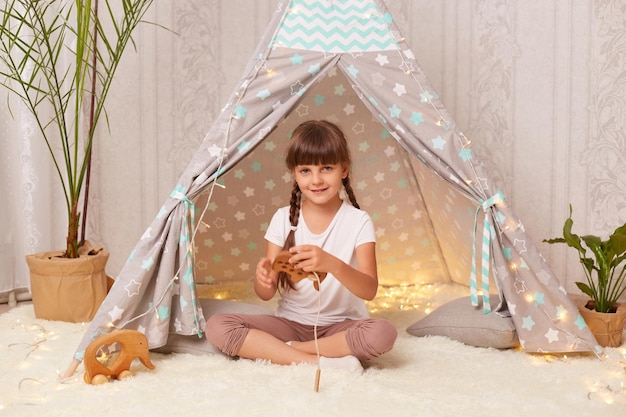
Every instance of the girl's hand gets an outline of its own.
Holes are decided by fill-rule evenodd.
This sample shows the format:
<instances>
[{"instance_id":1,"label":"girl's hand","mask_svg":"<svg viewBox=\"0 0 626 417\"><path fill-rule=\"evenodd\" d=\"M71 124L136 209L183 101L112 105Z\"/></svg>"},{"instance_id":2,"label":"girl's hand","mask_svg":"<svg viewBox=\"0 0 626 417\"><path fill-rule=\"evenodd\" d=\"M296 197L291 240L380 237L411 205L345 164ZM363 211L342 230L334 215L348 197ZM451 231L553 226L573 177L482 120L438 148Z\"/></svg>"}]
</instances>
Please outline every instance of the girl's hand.
<instances>
[{"instance_id":1,"label":"girl's hand","mask_svg":"<svg viewBox=\"0 0 626 417\"><path fill-rule=\"evenodd\" d=\"M265 288L271 289L275 288L276 284L276 274L272 273L272 266L271 261L268 257L263 257L258 263L256 269L255 278L258 284Z\"/></svg>"},{"instance_id":2,"label":"girl's hand","mask_svg":"<svg viewBox=\"0 0 626 417\"><path fill-rule=\"evenodd\" d=\"M304 245L293 247L289 250L292 255L289 261L295 268L299 268L309 272L323 272L330 273L355 295L365 300L371 300L375 297L378 286L377 269L375 253L375 242L370 242L357 246L356 253L358 268L354 268L327 252L316 246L310 245Z\"/></svg>"},{"instance_id":3,"label":"girl's hand","mask_svg":"<svg viewBox=\"0 0 626 417\"><path fill-rule=\"evenodd\" d=\"M326 252L319 247L312 245L303 245L290 248L289 251L292 255L289 261L297 269L301 269L308 272L324 272L331 273L337 268L337 262L341 262L335 257Z\"/></svg>"}]
</instances>

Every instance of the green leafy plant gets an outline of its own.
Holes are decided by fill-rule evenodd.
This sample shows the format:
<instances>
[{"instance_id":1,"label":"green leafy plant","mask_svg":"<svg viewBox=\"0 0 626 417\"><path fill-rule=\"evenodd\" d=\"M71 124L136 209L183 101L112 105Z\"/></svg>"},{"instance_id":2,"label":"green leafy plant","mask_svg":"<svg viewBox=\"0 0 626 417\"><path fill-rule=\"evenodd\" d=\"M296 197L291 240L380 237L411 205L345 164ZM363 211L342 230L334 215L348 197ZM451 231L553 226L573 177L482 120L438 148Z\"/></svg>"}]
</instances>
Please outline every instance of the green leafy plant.
<instances>
[{"instance_id":1,"label":"green leafy plant","mask_svg":"<svg viewBox=\"0 0 626 417\"><path fill-rule=\"evenodd\" d=\"M65 257L78 258L78 249L84 242L91 156L98 122L101 116L106 114L104 104L123 53L129 42L134 43L131 36L154 0L103 0L104 13L98 14L98 0L3 0L0 12L0 83L21 100L33 117L51 156L63 189L67 207L68 227ZM82 219L79 206L83 196L83 214ZM79 241L79 231L82 220L82 236Z\"/></svg>"},{"instance_id":2,"label":"green leafy plant","mask_svg":"<svg viewBox=\"0 0 626 417\"><path fill-rule=\"evenodd\" d=\"M591 298L595 305L596 311L606 313L611 312L626 289L626 233L626 224L617 227L607 240L603 240L599 237L594 235L579 236L572 233L572 208L570 204L570 216L565 222L563 229L563 237L543 240L549 244L564 243L577 250L579 258L585 273L587 282L575 282L579 289ZM590 255L586 255L589 249Z\"/></svg>"}]
</instances>

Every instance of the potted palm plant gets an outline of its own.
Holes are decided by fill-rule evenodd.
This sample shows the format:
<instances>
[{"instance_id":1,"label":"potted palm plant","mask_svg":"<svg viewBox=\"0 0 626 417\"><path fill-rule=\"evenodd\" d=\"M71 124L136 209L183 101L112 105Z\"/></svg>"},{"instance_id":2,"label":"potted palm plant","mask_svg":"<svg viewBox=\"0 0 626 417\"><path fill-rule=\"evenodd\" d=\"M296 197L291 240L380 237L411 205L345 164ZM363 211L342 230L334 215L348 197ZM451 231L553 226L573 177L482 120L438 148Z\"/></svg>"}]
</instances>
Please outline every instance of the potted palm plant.
<instances>
[{"instance_id":1,"label":"potted palm plant","mask_svg":"<svg viewBox=\"0 0 626 417\"><path fill-rule=\"evenodd\" d=\"M590 299L584 301L579 310L585 321L596 337L600 345L612 347L620 346L622 342L622 334L626 317L626 307L618 301L626 290L626 224L620 226L604 241L599 236L591 235L579 236L573 233L572 208L570 204L570 216L566 219L563 229L563 237L543 240L549 244L564 243L576 250L586 277L586 282L576 282L577 287Z\"/></svg>"},{"instance_id":2,"label":"potted palm plant","mask_svg":"<svg viewBox=\"0 0 626 417\"><path fill-rule=\"evenodd\" d=\"M109 253L101 249L92 249L85 237L91 157L98 122L106 113L104 104L125 49L133 41L131 36L154 0L103 0L104 12L98 13L98 0L3 0L0 12L0 84L8 89L9 96L17 97L32 115L55 167L64 194L67 211L67 224L66 247L59 251L28 255L27 260L31 273L31 289L36 316L42 318L70 321L90 321L107 291L107 279L104 269ZM49 269L53 270L53 277L46 276ZM61 272L67 273L68 277L57 275Z\"/></svg>"}]
</instances>

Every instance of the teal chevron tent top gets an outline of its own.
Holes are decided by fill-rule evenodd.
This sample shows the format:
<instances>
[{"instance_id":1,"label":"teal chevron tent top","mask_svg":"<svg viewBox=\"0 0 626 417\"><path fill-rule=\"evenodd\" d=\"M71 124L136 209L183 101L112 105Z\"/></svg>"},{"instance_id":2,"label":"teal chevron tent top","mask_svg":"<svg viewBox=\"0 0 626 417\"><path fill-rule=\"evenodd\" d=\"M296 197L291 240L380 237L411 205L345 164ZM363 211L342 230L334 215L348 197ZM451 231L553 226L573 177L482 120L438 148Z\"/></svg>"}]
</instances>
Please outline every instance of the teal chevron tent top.
<instances>
[{"instance_id":1,"label":"teal chevron tent top","mask_svg":"<svg viewBox=\"0 0 626 417\"><path fill-rule=\"evenodd\" d=\"M392 19L388 12L382 13L374 2L338 1L331 2L325 1L314 1L298 0L291 3L290 12L285 15L275 39L276 45L282 47L332 53L366 52L395 50L399 48L390 32L388 24Z\"/></svg>"},{"instance_id":2,"label":"teal chevron tent top","mask_svg":"<svg viewBox=\"0 0 626 417\"><path fill-rule=\"evenodd\" d=\"M288 204L291 179L284 166L283 152L291 130L306 119L327 119L339 124L348 136L354 160L353 185L362 208L369 212L375 224L380 284L387 286L404 286L443 282L465 284L475 306L494 292L501 297L498 305L485 304L485 314L510 313L523 349L530 352L602 351L576 308L527 234L522 221L517 217L439 98L381 0L295 0L278 3L272 20L233 93L160 210L137 243L77 349L75 359L80 361L89 342L99 335L120 328L134 328L146 333L151 349L166 345L169 333L202 337L205 318L196 297L196 284L249 280L264 250L263 233L275 209Z\"/></svg>"}]
</instances>

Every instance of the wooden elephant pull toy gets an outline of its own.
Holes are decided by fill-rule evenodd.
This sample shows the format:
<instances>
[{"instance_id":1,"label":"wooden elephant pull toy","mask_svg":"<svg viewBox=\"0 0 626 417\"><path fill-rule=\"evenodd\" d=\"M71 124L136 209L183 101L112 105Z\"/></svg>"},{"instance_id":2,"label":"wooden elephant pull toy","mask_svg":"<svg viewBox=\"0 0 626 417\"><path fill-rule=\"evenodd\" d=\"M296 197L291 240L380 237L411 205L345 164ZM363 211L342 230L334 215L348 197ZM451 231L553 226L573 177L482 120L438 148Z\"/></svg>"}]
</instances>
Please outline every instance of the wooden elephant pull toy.
<instances>
[{"instance_id":1,"label":"wooden elephant pull toy","mask_svg":"<svg viewBox=\"0 0 626 417\"><path fill-rule=\"evenodd\" d=\"M148 343L146 336L141 332L134 330L124 329L100 336L91 343L90 343L85 352L84 363L85 372L84 379L86 383L96 385L110 381L112 379L121 379L134 375L130 370L130 366L134 359L139 358L142 364L151 370L156 367L150 362ZM119 355L110 365L101 363L98 357L100 348L110 346L116 343L120 345Z\"/></svg>"}]
</instances>

